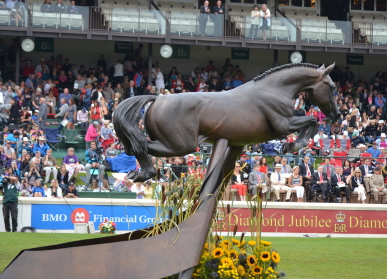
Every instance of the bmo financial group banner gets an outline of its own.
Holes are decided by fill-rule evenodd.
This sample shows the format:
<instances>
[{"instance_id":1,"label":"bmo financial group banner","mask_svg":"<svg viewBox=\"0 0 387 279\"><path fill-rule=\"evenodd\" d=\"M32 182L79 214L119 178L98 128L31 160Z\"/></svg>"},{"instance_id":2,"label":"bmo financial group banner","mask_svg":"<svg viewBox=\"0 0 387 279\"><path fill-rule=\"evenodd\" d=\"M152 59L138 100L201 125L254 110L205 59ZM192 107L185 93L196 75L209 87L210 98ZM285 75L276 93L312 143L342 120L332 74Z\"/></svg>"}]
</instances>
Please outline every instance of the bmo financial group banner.
<instances>
[{"instance_id":1,"label":"bmo financial group banner","mask_svg":"<svg viewBox=\"0 0 387 279\"><path fill-rule=\"evenodd\" d=\"M97 230L100 223L107 219L116 223L117 223L117 229L125 231L141 229L145 228L148 225L153 223L155 216L155 206L123 206L101 205L70 205L36 204L32 204L31 213L31 226L36 229L49 230L74 230L74 224L79 223L87 223L90 221L94 222L95 228Z\"/></svg>"},{"instance_id":2,"label":"bmo financial group banner","mask_svg":"<svg viewBox=\"0 0 387 279\"><path fill-rule=\"evenodd\" d=\"M336 210L290 209L278 209L268 208L263 210L263 216L262 223L263 225L262 232L285 233L305 233L328 234L387 234L387 211L349 210ZM238 232L245 232L250 230L250 224L254 224L255 220L250 217L250 210L246 208L235 209L235 207L228 216L223 209L219 209L218 214L217 231L233 231L236 224Z\"/></svg>"}]
</instances>

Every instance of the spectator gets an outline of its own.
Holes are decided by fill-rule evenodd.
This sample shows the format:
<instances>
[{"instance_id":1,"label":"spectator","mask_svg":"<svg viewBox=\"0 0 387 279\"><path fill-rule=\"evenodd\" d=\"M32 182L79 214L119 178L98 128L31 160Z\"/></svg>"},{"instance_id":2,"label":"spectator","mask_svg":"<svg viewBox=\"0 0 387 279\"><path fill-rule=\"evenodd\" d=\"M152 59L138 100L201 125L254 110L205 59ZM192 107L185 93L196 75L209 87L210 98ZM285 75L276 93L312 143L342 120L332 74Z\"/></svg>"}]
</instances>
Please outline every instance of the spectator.
<instances>
[{"instance_id":1,"label":"spectator","mask_svg":"<svg viewBox=\"0 0 387 279\"><path fill-rule=\"evenodd\" d=\"M125 100L127 98L133 97L138 95L138 91L134 84L134 82L132 79L129 83L129 85L126 90L126 94L124 95L125 97L124 96Z\"/></svg>"},{"instance_id":2,"label":"spectator","mask_svg":"<svg viewBox=\"0 0 387 279\"><path fill-rule=\"evenodd\" d=\"M260 23L260 13L258 5L254 5L254 8L251 14L252 19L249 33L248 38L249 38L253 39L258 37L258 30Z\"/></svg>"},{"instance_id":3,"label":"spectator","mask_svg":"<svg viewBox=\"0 0 387 279\"><path fill-rule=\"evenodd\" d=\"M215 5L212 9L213 16L212 14L212 20L214 23L214 36L217 37L222 37L223 35L223 31L224 11L224 7L222 6L222 2L219 0L216 3L216 7ZM206 71L210 71L212 70L208 70Z\"/></svg>"},{"instance_id":4,"label":"spectator","mask_svg":"<svg viewBox=\"0 0 387 279\"><path fill-rule=\"evenodd\" d=\"M200 30L200 34L201 36L205 36L206 34L205 32L209 14L211 13L209 6L209 1L206 0L202 6L200 8L200 12L198 20L199 22Z\"/></svg>"},{"instance_id":5,"label":"spectator","mask_svg":"<svg viewBox=\"0 0 387 279\"><path fill-rule=\"evenodd\" d=\"M59 97L61 99L65 99L66 103L69 104L69 100L73 98L72 96L73 95L69 93L69 89L68 88L64 88L62 95L61 93Z\"/></svg>"},{"instance_id":6,"label":"spectator","mask_svg":"<svg viewBox=\"0 0 387 279\"><path fill-rule=\"evenodd\" d=\"M145 191L145 187L140 183L142 182L136 182L131 188L131 192L137 193L136 194L136 199L144 199Z\"/></svg>"},{"instance_id":7,"label":"spectator","mask_svg":"<svg viewBox=\"0 0 387 279\"><path fill-rule=\"evenodd\" d=\"M195 92L196 86L193 80L192 76L189 76L187 81L185 83L185 87L187 91L188 92Z\"/></svg>"},{"instance_id":8,"label":"spectator","mask_svg":"<svg viewBox=\"0 0 387 279\"><path fill-rule=\"evenodd\" d=\"M285 175L281 175L280 171L281 171L282 164L276 164L275 168L275 172L270 176L271 185L275 193L277 203L278 202L280 201L280 190L282 190L286 191L286 202L290 202L291 188L285 185L286 184L286 180Z\"/></svg>"},{"instance_id":9,"label":"spectator","mask_svg":"<svg viewBox=\"0 0 387 279\"><path fill-rule=\"evenodd\" d=\"M23 179L21 184L20 186L19 193L20 191L20 196L25 197L32 197L32 188L28 183L26 179L27 178Z\"/></svg>"},{"instance_id":10,"label":"spectator","mask_svg":"<svg viewBox=\"0 0 387 279\"><path fill-rule=\"evenodd\" d=\"M73 183L69 183L68 187L64 190L64 195L63 193L64 198L79 198L79 195L76 189L75 190L75 185Z\"/></svg>"},{"instance_id":11,"label":"spectator","mask_svg":"<svg viewBox=\"0 0 387 279\"><path fill-rule=\"evenodd\" d=\"M46 197L45 190L46 186L44 185L42 185L42 181L41 179L37 179L35 182L35 186L33 187L32 188L32 193L33 197Z\"/></svg>"},{"instance_id":12,"label":"spectator","mask_svg":"<svg viewBox=\"0 0 387 279\"><path fill-rule=\"evenodd\" d=\"M68 120L67 127L65 128L70 129L75 129L75 128L74 124L77 118L77 107L76 107L74 99L70 99L68 109L63 118Z\"/></svg>"},{"instance_id":13,"label":"spectator","mask_svg":"<svg viewBox=\"0 0 387 279\"><path fill-rule=\"evenodd\" d=\"M235 75L234 80L232 82L232 88L235 88L242 85L243 84L242 80L239 79L239 75Z\"/></svg>"},{"instance_id":14,"label":"spectator","mask_svg":"<svg viewBox=\"0 0 387 279\"><path fill-rule=\"evenodd\" d=\"M11 216L12 224L12 232L17 232L17 228L18 226L17 222L18 218L18 211L17 207L18 201L18 196L17 194L19 190L20 186L20 185L17 178L13 176L10 177L10 182L6 186L2 188L2 194L4 195L2 203L3 203L3 212L5 228L6 232L11 232L10 218Z\"/></svg>"},{"instance_id":15,"label":"spectator","mask_svg":"<svg viewBox=\"0 0 387 279\"><path fill-rule=\"evenodd\" d=\"M268 195L270 195L270 187L268 187L268 182L267 177L265 173L260 172L260 168L259 164L254 164L254 166L253 170L249 175L249 191L253 196L257 195L259 190L257 189L261 189L262 193L267 193L266 197L268 198Z\"/></svg>"},{"instance_id":16,"label":"spectator","mask_svg":"<svg viewBox=\"0 0 387 279\"><path fill-rule=\"evenodd\" d=\"M39 130L45 131L46 127L47 115L47 111L48 111L45 99L42 97L41 99L40 97L39 104L40 104L38 116L39 120Z\"/></svg>"},{"instance_id":17,"label":"spectator","mask_svg":"<svg viewBox=\"0 0 387 279\"><path fill-rule=\"evenodd\" d=\"M133 181L134 180L128 179L125 180L125 184L122 188L121 191L124 192L131 192L133 184L134 184Z\"/></svg>"},{"instance_id":18,"label":"spectator","mask_svg":"<svg viewBox=\"0 0 387 279\"><path fill-rule=\"evenodd\" d=\"M114 157L118 156L118 151L115 147L115 143L113 141L106 150L105 153L105 157L108 158L116 158Z\"/></svg>"},{"instance_id":19,"label":"spectator","mask_svg":"<svg viewBox=\"0 0 387 279\"><path fill-rule=\"evenodd\" d=\"M104 171L105 169L103 164L102 163L102 159L99 153L97 153L97 142L93 140L90 144L90 148L86 150L85 154L87 163L85 167L86 174L86 178L89 183L91 176L93 172L91 174L91 169L98 169L98 177L99 181L103 181Z\"/></svg>"},{"instance_id":20,"label":"spectator","mask_svg":"<svg viewBox=\"0 0 387 279\"><path fill-rule=\"evenodd\" d=\"M67 188L69 184L69 177L70 179L69 170L68 172L64 164L62 164L59 169L59 171L57 175L57 179L59 186L63 189L67 189Z\"/></svg>"},{"instance_id":21,"label":"spectator","mask_svg":"<svg viewBox=\"0 0 387 279\"><path fill-rule=\"evenodd\" d=\"M66 100L65 98L61 98L60 101L61 107L60 105L59 112L59 113L54 116L57 118L63 119L67 112L69 108L68 103L67 105Z\"/></svg>"},{"instance_id":22,"label":"spectator","mask_svg":"<svg viewBox=\"0 0 387 279\"><path fill-rule=\"evenodd\" d=\"M57 198L59 199L63 197L62 193L62 189L59 187L58 182L55 178L51 180L51 186L47 189L46 196L50 198Z\"/></svg>"},{"instance_id":23,"label":"spectator","mask_svg":"<svg viewBox=\"0 0 387 279\"><path fill-rule=\"evenodd\" d=\"M31 64L31 62L29 59L26 63L26 65L23 69L22 74L25 79L28 79L30 75L35 73L34 68Z\"/></svg>"},{"instance_id":24,"label":"spectator","mask_svg":"<svg viewBox=\"0 0 387 279\"><path fill-rule=\"evenodd\" d=\"M364 179L360 170L358 169L356 169L353 176L351 175L350 174L347 178L347 184L351 183L351 191L357 193L358 195L358 201L361 201L364 205L366 198L366 194L364 184Z\"/></svg>"},{"instance_id":25,"label":"spectator","mask_svg":"<svg viewBox=\"0 0 387 279\"><path fill-rule=\"evenodd\" d=\"M319 166L318 167L318 171L312 174L312 179L311 184L312 186L313 196L316 196L316 200L318 203L317 193L320 192L322 193L322 197L324 200L324 202L328 202L328 194L331 189L326 173L323 172L323 166L321 165Z\"/></svg>"},{"instance_id":26,"label":"spectator","mask_svg":"<svg viewBox=\"0 0 387 279\"><path fill-rule=\"evenodd\" d=\"M30 162L29 169L28 173L25 175L30 186L35 186L35 182L39 179L41 179L41 174L40 176L39 170L35 163L34 162Z\"/></svg>"},{"instance_id":27,"label":"spectator","mask_svg":"<svg viewBox=\"0 0 387 279\"><path fill-rule=\"evenodd\" d=\"M89 126L89 122L88 113L85 107L78 111L77 116L77 120L78 124L82 130L87 130Z\"/></svg>"},{"instance_id":28,"label":"spectator","mask_svg":"<svg viewBox=\"0 0 387 279\"><path fill-rule=\"evenodd\" d=\"M51 148L49 146L46 142L45 144L45 140L44 136L39 136L38 138L38 142L34 144L33 149L33 153L34 151L35 155L38 150L42 156L46 156L47 150Z\"/></svg>"},{"instance_id":29,"label":"spectator","mask_svg":"<svg viewBox=\"0 0 387 279\"><path fill-rule=\"evenodd\" d=\"M55 116L56 108L56 99L53 94L53 92L51 89L49 92L49 95L45 97L46 104L47 106L47 110L48 114L54 114Z\"/></svg>"},{"instance_id":30,"label":"spectator","mask_svg":"<svg viewBox=\"0 0 387 279\"><path fill-rule=\"evenodd\" d=\"M115 66L114 67L114 73L115 83L122 83L124 74L123 73L124 68L122 62L122 60L118 60Z\"/></svg>"},{"instance_id":31,"label":"spectator","mask_svg":"<svg viewBox=\"0 0 387 279\"><path fill-rule=\"evenodd\" d=\"M270 29L271 23L270 19L271 15L270 14L270 10L268 9L266 4L264 4L261 6L260 17L260 27L262 30L263 40L266 40L266 31Z\"/></svg>"},{"instance_id":32,"label":"spectator","mask_svg":"<svg viewBox=\"0 0 387 279\"><path fill-rule=\"evenodd\" d=\"M241 164L238 162L235 164L235 168L233 174L231 178L231 189L237 189L240 197L241 201L246 201L247 186L245 182L244 181L244 173L240 171Z\"/></svg>"},{"instance_id":33,"label":"spectator","mask_svg":"<svg viewBox=\"0 0 387 279\"><path fill-rule=\"evenodd\" d=\"M217 78L213 76L210 83L209 84L209 88L210 92L212 90L219 92L222 90L221 86Z\"/></svg>"},{"instance_id":34,"label":"spectator","mask_svg":"<svg viewBox=\"0 0 387 279\"><path fill-rule=\"evenodd\" d=\"M299 202L303 202L304 192L304 187L302 186L303 184L302 177L299 173L299 169L300 170L299 166L294 166L293 168L293 172L288 179L288 184L291 189L295 189L296 191L297 201Z\"/></svg>"},{"instance_id":35,"label":"spectator","mask_svg":"<svg viewBox=\"0 0 387 279\"><path fill-rule=\"evenodd\" d=\"M99 122L95 121L89 127L86 133L85 140L88 141L92 141L97 140L97 139L100 135L101 128Z\"/></svg>"},{"instance_id":36,"label":"spectator","mask_svg":"<svg viewBox=\"0 0 387 279\"><path fill-rule=\"evenodd\" d=\"M178 74L176 79L174 79L171 85L171 89L173 88L175 91L175 93L181 93L181 92L184 87L184 80L183 82L181 74Z\"/></svg>"},{"instance_id":37,"label":"spectator","mask_svg":"<svg viewBox=\"0 0 387 279\"><path fill-rule=\"evenodd\" d=\"M52 150L50 149L47 150L47 155L44 157L42 161L43 165L43 171L47 172L46 173L45 178L45 183L48 183L52 171L53 176L54 180L57 176L56 160L52 155Z\"/></svg>"},{"instance_id":38,"label":"spectator","mask_svg":"<svg viewBox=\"0 0 387 279\"><path fill-rule=\"evenodd\" d=\"M70 6L68 6L67 11L67 13L72 14L78 14L79 12L78 8L75 5L75 1L71 1L70 4ZM106 69L106 65L105 63L105 67Z\"/></svg>"},{"instance_id":39,"label":"spectator","mask_svg":"<svg viewBox=\"0 0 387 279\"><path fill-rule=\"evenodd\" d=\"M11 134L9 134L5 140L6 142L10 142L12 148L16 148L17 147L17 143L20 139L20 132L16 130Z\"/></svg>"},{"instance_id":40,"label":"spectator","mask_svg":"<svg viewBox=\"0 0 387 279\"><path fill-rule=\"evenodd\" d=\"M27 137L23 137L21 142L19 144L18 149L19 155L18 153L19 157L22 153L24 149L27 153L31 154L33 151L31 147L31 145L29 139Z\"/></svg>"}]
</instances>

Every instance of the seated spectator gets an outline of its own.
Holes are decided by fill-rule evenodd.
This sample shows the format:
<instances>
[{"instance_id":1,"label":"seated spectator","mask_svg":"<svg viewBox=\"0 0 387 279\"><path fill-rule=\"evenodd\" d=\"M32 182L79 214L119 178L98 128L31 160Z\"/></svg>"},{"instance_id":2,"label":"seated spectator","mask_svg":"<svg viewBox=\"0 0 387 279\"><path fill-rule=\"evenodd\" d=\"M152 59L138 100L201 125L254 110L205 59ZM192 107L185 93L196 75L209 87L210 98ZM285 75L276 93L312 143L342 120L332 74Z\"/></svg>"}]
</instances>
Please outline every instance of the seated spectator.
<instances>
[{"instance_id":1,"label":"seated spectator","mask_svg":"<svg viewBox=\"0 0 387 279\"><path fill-rule=\"evenodd\" d=\"M286 192L286 202L290 202L291 188L285 185L286 184L286 180L285 175L284 175L280 173L282 165L278 163L275 167L275 172L271 174L270 178L272 189L274 190L276 198L276 201L280 201L280 190L285 190Z\"/></svg>"},{"instance_id":2,"label":"seated spectator","mask_svg":"<svg viewBox=\"0 0 387 279\"><path fill-rule=\"evenodd\" d=\"M386 135L385 133L381 133L380 137L377 141L376 139L377 147L379 150L382 146L385 150L387 147L387 142Z\"/></svg>"},{"instance_id":3,"label":"seated spectator","mask_svg":"<svg viewBox=\"0 0 387 279\"><path fill-rule=\"evenodd\" d=\"M371 147L367 149L367 151L366 152L371 154L372 156L372 158L378 158L381 153L379 149L378 150L377 142L373 142Z\"/></svg>"},{"instance_id":4,"label":"seated spectator","mask_svg":"<svg viewBox=\"0 0 387 279\"><path fill-rule=\"evenodd\" d=\"M25 176L27 177L27 182L28 180L29 185L34 186L36 181L39 179L41 179L41 174L40 176L39 170L34 162L30 162L28 170L28 172Z\"/></svg>"},{"instance_id":5,"label":"seated spectator","mask_svg":"<svg viewBox=\"0 0 387 279\"><path fill-rule=\"evenodd\" d=\"M328 202L328 194L331 189L326 173L323 172L323 167L324 166L320 165L318 167L318 171L312 174L312 179L311 183L313 192L313 196L317 196L317 193L320 192L322 193L322 197L324 200L324 202ZM318 200L316 197L316 201L318 202Z\"/></svg>"},{"instance_id":6,"label":"seated spectator","mask_svg":"<svg viewBox=\"0 0 387 279\"><path fill-rule=\"evenodd\" d=\"M287 174L291 173L292 169L290 165L289 166L288 161L286 157L283 157L281 160L281 174Z\"/></svg>"},{"instance_id":7,"label":"seated spectator","mask_svg":"<svg viewBox=\"0 0 387 279\"><path fill-rule=\"evenodd\" d=\"M298 167L300 166L294 166L293 168L293 172L288 179L288 184L291 189L295 189L296 191L297 200L298 202L302 202L303 201L304 193L304 187L302 186L303 184L302 177L299 173L300 168Z\"/></svg>"},{"instance_id":8,"label":"seated spectator","mask_svg":"<svg viewBox=\"0 0 387 279\"><path fill-rule=\"evenodd\" d=\"M231 178L231 189L237 189L240 197L241 201L246 201L247 186L245 182L244 181L244 176L243 172L240 171L240 164L238 161L235 165L235 168L233 174Z\"/></svg>"},{"instance_id":9,"label":"seated spectator","mask_svg":"<svg viewBox=\"0 0 387 279\"><path fill-rule=\"evenodd\" d=\"M65 165L61 165L59 171L57 175L57 179L59 186L63 189L67 189L67 188L69 184L69 173L66 168Z\"/></svg>"},{"instance_id":10,"label":"seated spectator","mask_svg":"<svg viewBox=\"0 0 387 279\"><path fill-rule=\"evenodd\" d=\"M363 138L359 136L359 132L358 130L354 130L352 134L351 141L351 146L354 147L358 146L360 144L365 144L365 143Z\"/></svg>"},{"instance_id":11,"label":"seated spectator","mask_svg":"<svg viewBox=\"0 0 387 279\"><path fill-rule=\"evenodd\" d=\"M103 126L101 128L100 139L103 140L107 140L117 138L114 134L112 130L109 126L110 121L108 120L104 120L103 122Z\"/></svg>"},{"instance_id":12,"label":"seated spectator","mask_svg":"<svg viewBox=\"0 0 387 279\"><path fill-rule=\"evenodd\" d=\"M86 133L85 140L88 141L93 141L98 140L96 139L100 136L101 128L99 122L95 121L89 127Z\"/></svg>"},{"instance_id":13,"label":"seated spectator","mask_svg":"<svg viewBox=\"0 0 387 279\"><path fill-rule=\"evenodd\" d=\"M52 155L52 150L50 149L47 150L47 155L42 159L43 167L43 171L47 172L46 173L45 178L45 183L47 184L50 178L51 172L53 175L54 180L57 176L56 160Z\"/></svg>"},{"instance_id":14,"label":"seated spectator","mask_svg":"<svg viewBox=\"0 0 387 279\"><path fill-rule=\"evenodd\" d=\"M10 142L12 148L16 148L16 145L17 143L20 139L20 132L15 130L13 133L14 134L9 134L5 140L6 142Z\"/></svg>"},{"instance_id":15,"label":"seated spectator","mask_svg":"<svg viewBox=\"0 0 387 279\"><path fill-rule=\"evenodd\" d=\"M118 156L118 151L115 147L116 144L113 141L106 150L105 153L105 157L108 158L113 158L117 156Z\"/></svg>"},{"instance_id":16,"label":"seated spectator","mask_svg":"<svg viewBox=\"0 0 387 279\"><path fill-rule=\"evenodd\" d=\"M41 130L39 130L38 125L34 125L32 130L30 130L30 138L32 142L36 141L39 137L44 135L44 132Z\"/></svg>"},{"instance_id":17,"label":"seated spectator","mask_svg":"<svg viewBox=\"0 0 387 279\"><path fill-rule=\"evenodd\" d=\"M340 202L341 200L341 193L342 191L345 192L347 203L350 203L350 190L348 186L345 182L345 177L346 176L342 175L342 168L340 167L336 167L335 172L335 174L332 174L331 179L331 188L332 186L334 192L336 195L336 201Z\"/></svg>"},{"instance_id":18,"label":"seated spectator","mask_svg":"<svg viewBox=\"0 0 387 279\"><path fill-rule=\"evenodd\" d=\"M132 190L133 182L134 181L130 179L126 179L125 182L124 186L122 187L121 192L131 192Z\"/></svg>"},{"instance_id":19,"label":"seated spectator","mask_svg":"<svg viewBox=\"0 0 387 279\"><path fill-rule=\"evenodd\" d=\"M101 182L103 180L104 172L105 169L103 164L102 163L102 159L100 155L96 152L97 146L97 142L93 140L90 144L90 148L86 150L85 154L86 158L87 164L85 165L86 177L87 182L89 182L92 174L91 169L98 169L98 178Z\"/></svg>"},{"instance_id":20,"label":"seated spectator","mask_svg":"<svg viewBox=\"0 0 387 279\"><path fill-rule=\"evenodd\" d=\"M77 155L74 154L74 148L70 147L72 148L68 148L68 152L66 156L65 156L63 160L63 164L65 165L67 171L69 171L69 177L74 176L75 179L78 175L80 170L84 170L84 166L81 164L80 163L78 158Z\"/></svg>"},{"instance_id":21,"label":"seated spectator","mask_svg":"<svg viewBox=\"0 0 387 279\"><path fill-rule=\"evenodd\" d=\"M87 109L85 107L81 109L83 110L79 110L77 114L77 120L78 124L82 130L87 130L89 126L89 122Z\"/></svg>"},{"instance_id":22,"label":"seated spectator","mask_svg":"<svg viewBox=\"0 0 387 279\"><path fill-rule=\"evenodd\" d=\"M132 192L136 193L136 199L144 199L145 191L145 187L140 183L142 182L136 182L131 188L131 192Z\"/></svg>"},{"instance_id":23,"label":"seated spectator","mask_svg":"<svg viewBox=\"0 0 387 279\"><path fill-rule=\"evenodd\" d=\"M45 190L46 186L44 185L43 187L42 182L42 180L41 179L37 179L35 182L34 188L33 186L32 189L32 193L33 197L46 197Z\"/></svg>"},{"instance_id":24,"label":"seated spectator","mask_svg":"<svg viewBox=\"0 0 387 279\"><path fill-rule=\"evenodd\" d=\"M59 187L58 182L56 179L52 179L51 182L51 186L47 188L46 196L50 198L57 198L59 199L63 197L62 193L62 189Z\"/></svg>"},{"instance_id":25,"label":"seated spectator","mask_svg":"<svg viewBox=\"0 0 387 279\"><path fill-rule=\"evenodd\" d=\"M10 165L11 171L11 173L15 176L19 178L21 177L21 174L19 170L18 163L16 160L12 160L11 163L11 167Z\"/></svg>"},{"instance_id":26,"label":"seated spectator","mask_svg":"<svg viewBox=\"0 0 387 279\"><path fill-rule=\"evenodd\" d=\"M367 192L370 192L374 197L374 203L377 204L379 200L379 192L383 192L384 193L383 197L382 202L384 205L387 201L387 189L384 183L384 178L382 174L381 173L381 169L377 167L377 168L374 169L374 174L370 176L369 183L370 189L367 189Z\"/></svg>"},{"instance_id":27,"label":"seated spectator","mask_svg":"<svg viewBox=\"0 0 387 279\"><path fill-rule=\"evenodd\" d=\"M27 153L23 159L22 160L20 164L20 170L22 173L23 174L29 171L30 167L29 167L31 159L31 154Z\"/></svg>"},{"instance_id":28,"label":"seated spectator","mask_svg":"<svg viewBox=\"0 0 387 279\"><path fill-rule=\"evenodd\" d=\"M65 189L63 196L65 198L79 198L79 195L76 189L75 190L75 185L72 183L71 183L67 186L69 187Z\"/></svg>"},{"instance_id":29,"label":"seated spectator","mask_svg":"<svg viewBox=\"0 0 387 279\"><path fill-rule=\"evenodd\" d=\"M8 161L12 159L12 154L16 152L15 151L11 146L11 142L9 140L6 144L5 148L4 146L4 151L6 158L6 163L8 163Z\"/></svg>"},{"instance_id":30,"label":"seated spectator","mask_svg":"<svg viewBox=\"0 0 387 279\"><path fill-rule=\"evenodd\" d=\"M237 75L239 74L235 75L234 80L232 82L232 88L235 88L241 86L243 83L242 79L241 81L239 75Z\"/></svg>"},{"instance_id":31,"label":"seated spectator","mask_svg":"<svg viewBox=\"0 0 387 279\"><path fill-rule=\"evenodd\" d=\"M31 197L32 195L32 188L30 184L29 186L27 179L25 179L27 178L23 179L19 190L20 192L20 196L25 197Z\"/></svg>"},{"instance_id":32,"label":"seated spectator","mask_svg":"<svg viewBox=\"0 0 387 279\"><path fill-rule=\"evenodd\" d=\"M22 124L26 123L27 125L27 130L29 130L31 126L32 118L30 117L32 117L29 111L28 110L29 108L25 106L23 108L22 106L21 120L21 124Z\"/></svg>"},{"instance_id":33,"label":"seated spectator","mask_svg":"<svg viewBox=\"0 0 387 279\"><path fill-rule=\"evenodd\" d=\"M34 144L33 148L33 152L36 154L38 150L40 152L41 156L46 156L47 150L51 148L49 146L45 141L45 137L43 136L39 136L38 138L38 142Z\"/></svg>"},{"instance_id":34,"label":"seated spectator","mask_svg":"<svg viewBox=\"0 0 387 279\"><path fill-rule=\"evenodd\" d=\"M153 190L151 186L151 181L146 181L145 184L144 199L152 199L153 197Z\"/></svg>"},{"instance_id":35,"label":"seated spectator","mask_svg":"<svg viewBox=\"0 0 387 279\"><path fill-rule=\"evenodd\" d=\"M366 191L364 185L365 185L364 178L360 170L360 169L357 168L354 172L354 175L349 175L346 180L347 184L351 183L351 192L354 192L358 194L358 201L360 201L364 204L365 204L366 196Z\"/></svg>"},{"instance_id":36,"label":"seated spectator","mask_svg":"<svg viewBox=\"0 0 387 279\"><path fill-rule=\"evenodd\" d=\"M249 183L249 192L254 196L255 196L259 193L259 189L263 189L261 191L263 194L267 192L266 197L268 200L270 193L270 186L269 188L267 177L265 173L261 172L260 171L260 167L259 163L255 163L257 164L254 164L253 170L249 175L249 179L248 177Z\"/></svg>"},{"instance_id":37,"label":"seated spectator","mask_svg":"<svg viewBox=\"0 0 387 279\"><path fill-rule=\"evenodd\" d=\"M212 90L219 92L222 90L222 87L218 80L216 76L213 76L211 79L211 80L209 84L209 88L210 92Z\"/></svg>"},{"instance_id":38,"label":"seated spectator","mask_svg":"<svg viewBox=\"0 0 387 279\"><path fill-rule=\"evenodd\" d=\"M33 153L33 150L30 143L29 139L27 137L23 137L23 139L19 144L18 148L19 152L19 156L21 156L21 154L23 151L24 150L28 153Z\"/></svg>"}]
</instances>

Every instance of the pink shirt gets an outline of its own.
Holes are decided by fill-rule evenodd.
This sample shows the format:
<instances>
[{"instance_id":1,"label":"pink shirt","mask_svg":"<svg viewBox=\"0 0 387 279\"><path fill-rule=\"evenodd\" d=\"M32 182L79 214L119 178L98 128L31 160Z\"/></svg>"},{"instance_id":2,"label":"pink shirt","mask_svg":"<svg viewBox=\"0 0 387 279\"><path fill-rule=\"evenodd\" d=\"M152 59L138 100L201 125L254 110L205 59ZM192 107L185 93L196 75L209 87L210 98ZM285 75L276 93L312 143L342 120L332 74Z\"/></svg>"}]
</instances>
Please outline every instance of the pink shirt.
<instances>
[{"instance_id":1,"label":"pink shirt","mask_svg":"<svg viewBox=\"0 0 387 279\"><path fill-rule=\"evenodd\" d=\"M96 128L92 125L90 125L87 131L85 138L86 141L91 141L96 140L96 139L100 134L98 133Z\"/></svg>"}]
</instances>

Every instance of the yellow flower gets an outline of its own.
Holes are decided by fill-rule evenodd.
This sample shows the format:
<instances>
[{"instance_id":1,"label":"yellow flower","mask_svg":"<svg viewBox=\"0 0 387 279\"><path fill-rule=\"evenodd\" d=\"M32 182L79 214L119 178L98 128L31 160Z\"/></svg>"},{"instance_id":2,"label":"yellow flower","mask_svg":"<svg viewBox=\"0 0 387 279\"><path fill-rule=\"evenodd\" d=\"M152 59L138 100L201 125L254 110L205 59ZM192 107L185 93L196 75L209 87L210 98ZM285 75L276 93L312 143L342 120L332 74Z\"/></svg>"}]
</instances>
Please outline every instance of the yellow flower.
<instances>
[{"instance_id":1,"label":"yellow flower","mask_svg":"<svg viewBox=\"0 0 387 279\"><path fill-rule=\"evenodd\" d=\"M225 247L223 248L228 249L230 247L230 243L229 240L224 240L218 245Z\"/></svg>"},{"instance_id":2,"label":"yellow flower","mask_svg":"<svg viewBox=\"0 0 387 279\"><path fill-rule=\"evenodd\" d=\"M244 267L241 265L240 264L237 268L238 273L240 276L244 276L246 273Z\"/></svg>"},{"instance_id":3,"label":"yellow flower","mask_svg":"<svg viewBox=\"0 0 387 279\"><path fill-rule=\"evenodd\" d=\"M240 248L244 246L246 242L247 241L243 240L238 247L240 247Z\"/></svg>"},{"instance_id":4,"label":"yellow flower","mask_svg":"<svg viewBox=\"0 0 387 279\"><path fill-rule=\"evenodd\" d=\"M253 255L251 255L247 257L247 263L249 266L253 266L257 264L257 258Z\"/></svg>"},{"instance_id":5,"label":"yellow flower","mask_svg":"<svg viewBox=\"0 0 387 279\"><path fill-rule=\"evenodd\" d=\"M267 272L274 273L274 271L272 267L268 267L267 270Z\"/></svg>"},{"instance_id":6,"label":"yellow flower","mask_svg":"<svg viewBox=\"0 0 387 279\"><path fill-rule=\"evenodd\" d=\"M272 254L272 261L275 263L279 263L280 261L280 256L277 252L273 251Z\"/></svg>"},{"instance_id":7,"label":"yellow flower","mask_svg":"<svg viewBox=\"0 0 387 279\"><path fill-rule=\"evenodd\" d=\"M249 242L248 240L248 245L252 246L256 246L256 241L250 240Z\"/></svg>"},{"instance_id":8,"label":"yellow flower","mask_svg":"<svg viewBox=\"0 0 387 279\"><path fill-rule=\"evenodd\" d=\"M233 238L231 239L233 244L238 245L236 246L240 245L240 241L236 239Z\"/></svg>"},{"instance_id":9,"label":"yellow flower","mask_svg":"<svg viewBox=\"0 0 387 279\"><path fill-rule=\"evenodd\" d=\"M266 245L264 246L269 246L273 243L270 242L261 240L261 242L260 240L261 244Z\"/></svg>"},{"instance_id":10,"label":"yellow flower","mask_svg":"<svg viewBox=\"0 0 387 279\"><path fill-rule=\"evenodd\" d=\"M207 241L204 246L204 249L208 250L209 245L208 245Z\"/></svg>"},{"instance_id":11,"label":"yellow flower","mask_svg":"<svg viewBox=\"0 0 387 279\"><path fill-rule=\"evenodd\" d=\"M213 250L212 253L213 257L218 258L223 256L224 252L225 251L221 248L217 248Z\"/></svg>"},{"instance_id":12,"label":"yellow flower","mask_svg":"<svg viewBox=\"0 0 387 279\"><path fill-rule=\"evenodd\" d=\"M224 265L229 266L233 266L233 263L231 259L229 258L222 258L220 262Z\"/></svg>"},{"instance_id":13,"label":"yellow flower","mask_svg":"<svg viewBox=\"0 0 387 279\"><path fill-rule=\"evenodd\" d=\"M237 259L239 255L237 251L235 250L230 250L229 253L229 257L232 259Z\"/></svg>"},{"instance_id":14,"label":"yellow flower","mask_svg":"<svg viewBox=\"0 0 387 279\"><path fill-rule=\"evenodd\" d=\"M260 259L264 262L269 261L271 258L270 252L266 251L264 251L260 253Z\"/></svg>"},{"instance_id":15,"label":"yellow flower","mask_svg":"<svg viewBox=\"0 0 387 279\"><path fill-rule=\"evenodd\" d=\"M262 274L263 268L260 266L254 266L252 269L252 274L257 275L258 275Z\"/></svg>"}]
</instances>

